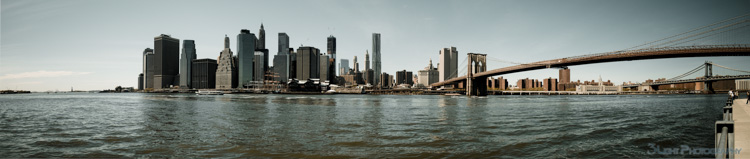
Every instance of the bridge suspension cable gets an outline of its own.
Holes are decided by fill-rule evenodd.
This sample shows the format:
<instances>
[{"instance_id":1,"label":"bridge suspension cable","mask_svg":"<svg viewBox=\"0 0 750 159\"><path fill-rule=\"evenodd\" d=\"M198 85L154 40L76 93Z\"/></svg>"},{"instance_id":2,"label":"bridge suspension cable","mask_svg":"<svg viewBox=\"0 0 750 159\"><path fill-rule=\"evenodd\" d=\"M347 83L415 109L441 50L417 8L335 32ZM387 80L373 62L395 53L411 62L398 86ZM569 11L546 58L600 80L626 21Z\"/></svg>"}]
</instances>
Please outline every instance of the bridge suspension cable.
<instances>
[{"instance_id":1,"label":"bridge suspension cable","mask_svg":"<svg viewBox=\"0 0 750 159\"><path fill-rule=\"evenodd\" d=\"M646 46L650 46L644 48L652 48L680 41L680 40L684 40L688 38L696 36L710 32L720 30L732 26L739 24L748 22L748 20L743 20L739 22L736 22L732 24L726 25L711 29L712 30L692 34L677 40L673 40L666 42L661 42L663 41L683 36L691 33L709 28L718 25L727 23L736 20L750 16L750 14L746 14L720 21L715 23L700 27L678 34L674 35L654 41L649 42L639 45L622 50L622 51L638 49ZM653 45L660 42L662 43L655 45Z\"/></svg>"},{"instance_id":2,"label":"bridge suspension cable","mask_svg":"<svg viewBox=\"0 0 750 159\"><path fill-rule=\"evenodd\" d=\"M668 79L668 81L676 80L681 79L689 75L691 75L703 69L705 69L705 65L703 64L701 64L701 65L681 75L679 75L675 77Z\"/></svg>"},{"instance_id":3,"label":"bridge suspension cable","mask_svg":"<svg viewBox=\"0 0 750 159\"><path fill-rule=\"evenodd\" d=\"M726 69L734 71L746 73L750 73L750 71L747 71L735 69L720 65L713 63L709 63L711 64L715 66L716 66Z\"/></svg>"}]
</instances>

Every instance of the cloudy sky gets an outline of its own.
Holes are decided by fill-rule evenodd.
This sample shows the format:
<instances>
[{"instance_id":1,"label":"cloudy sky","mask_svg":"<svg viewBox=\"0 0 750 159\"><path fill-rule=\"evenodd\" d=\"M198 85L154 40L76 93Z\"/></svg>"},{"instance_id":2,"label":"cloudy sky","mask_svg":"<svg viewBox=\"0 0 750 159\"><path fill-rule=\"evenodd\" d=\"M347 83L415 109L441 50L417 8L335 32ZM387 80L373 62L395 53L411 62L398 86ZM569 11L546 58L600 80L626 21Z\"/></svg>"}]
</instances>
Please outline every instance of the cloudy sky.
<instances>
[{"instance_id":1,"label":"cloudy sky","mask_svg":"<svg viewBox=\"0 0 750 159\"><path fill-rule=\"evenodd\" d=\"M399 70L417 71L426 67L431 57L436 65L440 48L456 46L460 55L470 52L484 53L493 58L524 63L564 57L619 50L680 33L725 19L750 13L750 0L704 1L678 0L565 0L524 0L512 1L490 0L467 0L445 1L441 0L345 1L312 0L308 1L285 0L281 1L239 1L217 0L208 1L142 0L2 0L0 18L0 89L19 89L36 91L59 90L90 90L111 89L118 85L135 87L142 68L142 50L153 47L153 38L160 34L169 34L181 40L195 39L198 58L217 58L223 46L223 39L226 34L231 38L232 49L236 51L235 38L242 28L257 34L261 22L266 27L266 46L272 54L277 53L277 32L286 32L290 37L290 45L295 48L301 45L312 46L325 50L327 36L337 36L338 58L351 59L356 56L363 60L365 51L371 49L371 33L382 33L382 71L392 74ZM676 76L688 71L708 60L722 65L750 71L750 57L702 57L619 62L576 66L571 67L572 80L591 80L600 77L618 83ZM548 69L504 75L512 82L519 78L536 78L557 77L557 69ZM489 61L489 68L493 69L512 65L508 63Z\"/></svg>"}]
</instances>

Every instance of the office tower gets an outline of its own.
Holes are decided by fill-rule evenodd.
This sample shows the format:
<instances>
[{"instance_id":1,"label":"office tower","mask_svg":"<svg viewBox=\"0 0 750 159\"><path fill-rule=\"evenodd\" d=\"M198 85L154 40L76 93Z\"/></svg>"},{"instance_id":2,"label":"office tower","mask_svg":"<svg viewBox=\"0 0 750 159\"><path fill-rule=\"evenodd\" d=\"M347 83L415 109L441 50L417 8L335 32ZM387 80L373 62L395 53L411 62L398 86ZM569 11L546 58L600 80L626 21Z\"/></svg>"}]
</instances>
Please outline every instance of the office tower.
<instances>
[{"instance_id":1,"label":"office tower","mask_svg":"<svg viewBox=\"0 0 750 159\"><path fill-rule=\"evenodd\" d=\"M296 56L296 77L300 80L307 80L313 78L319 78L319 61L320 63L319 49L313 47L307 46L302 46L297 49Z\"/></svg>"},{"instance_id":2,"label":"office tower","mask_svg":"<svg viewBox=\"0 0 750 159\"><path fill-rule=\"evenodd\" d=\"M380 75L381 73L381 38L380 33L373 33L372 36L373 40L372 38L373 62L373 66L374 74L376 75ZM379 76L374 77L374 83L372 84L377 85L380 81Z\"/></svg>"},{"instance_id":3,"label":"office tower","mask_svg":"<svg viewBox=\"0 0 750 159\"><path fill-rule=\"evenodd\" d=\"M142 73L140 73L138 77L138 90L143 90L144 88L144 84L143 86L144 80L143 80L144 78L144 74Z\"/></svg>"},{"instance_id":4,"label":"office tower","mask_svg":"<svg viewBox=\"0 0 750 159\"><path fill-rule=\"evenodd\" d=\"M246 29L242 29L240 33L237 36L237 42L238 52L237 56L238 60L237 66L238 82L238 86L243 87L249 83L254 80L254 67L253 65L257 41L255 35Z\"/></svg>"},{"instance_id":5,"label":"office tower","mask_svg":"<svg viewBox=\"0 0 750 159\"><path fill-rule=\"evenodd\" d=\"M354 72L355 73L360 72L359 69L359 65L357 61L357 56L354 56L353 62Z\"/></svg>"},{"instance_id":6,"label":"office tower","mask_svg":"<svg viewBox=\"0 0 750 159\"><path fill-rule=\"evenodd\" d=\"M193 88L191 87L192 81L191 83L192 74L191 76L192 70L191 72L192 66L192 60L196 59L197 56L196 53L195 45L194 40L183 40L183 44L182 53L180 61L180 88Z\"/></svg>"},{"instance_id":7,"label":"office tower","mask_svg":"<svg viewBox=\"0 0 750 159\"><path fill-rule=\"evenodd\" d=\"M218 65L216 60L205 58L207 59L198 59L192 60L191 71L192 71L191 76L191 86L195 89L211 89L215 88L216 84L216 74Z\"/></svg>"},{"instance_id":8,"label":"office tower","mask_svg":"<svg viewBox=\"0 0 750 159\"><path fill-rule=\"evenodd\" d=\"M380 79L385 79L383 80L378 84L380 84L380 88L388 88L393 84L389 82L391 81L386 80L388 79L390 75L385 72L382 72L380 75Z\"/></svg>"},{"instance_id":9,"label":"office tower","mask_svg":"<svg viewBox=\"0 0 750 159\"><path fill-rule=\"evenodd\" d=\"M330 83L333 78L330 78L329 75L330 74L329 70L329 56L327 55L320 55L319 57L320 61L319 65L319 78L321 82L328 80Z\"/></svg>"},{"instance_id":10,"label":"office tower","mask_svg":"<svg viewBox=\"0 0 750 159\"><path fill-rule=\"evenodd\" d=\"M439 81L439 70L438 72L437 68L433 67L432 61L430 58L429 65L423 70L418 71L418 84L420 84L425 87L430 87L430 85Z\"/></svg>"},{"instance_id":11,"label":"office tower","mask_svg":"<svg viewBox=\"0 0 750 159\"><path fill-rule=\"evenodd\" d=\"M332 84L336 84L336 80L334 80L336 75L336 39L334 36L330 35L327 39L327 53L329 58L327 67L328 69L327 79L329 79L330 80Z\"/></svg>"},{"instance_id":12,"label":"office tower","mask_svg":"<svg viewBox=\"0 0 750 159\"><path fill-rule=\"evenodd\" d=\"M369 54L366 50L365 59L365 71L372 69L370 67L370 65Z\"/></svg>"},{"instance_id":13,"label":"office tower","mask_svg":"<svg viewBox=\"0 0 750 159\"><path fill-rule=\"evenodd\" d=\"M367 70L366 70L363 72L362 73L364 77L364 83L366 84L370 84L374 83L374 71L371 69Z\"/></svg>"},{"instance_id":14,"label":"office tower","mask_svg":"<svg viewBox=\"0 0 750 159\"><path fill-rule=\"evenodd\" d=\"M153 49L147 48L146 48L143 53L143 72L144 76L143 81L144 88L142 89L150 88L154 88L153 85L154 75L154 64L153 60L154 56L154 52Z\"/></svg>"},{"instance_id":15,"label":"office tower","mask_svg":"<svg viewBox=\"0 0 750 159\"><path fill-rule=\"evenodd\" d=\"M165 34L158 35L154 39L154 62L153 60L154 68L154 84L153 88L159 89L164 88L170 88L171 86L178 85L179 79L175 78L179 75L179 40L170 36Z\"/></svg>"},{"instance_id":16,"label":"office tower","mask_svg":"<svg viewBox=\"0 0 750 159\"><path fill-rule=\"evenodd\" d=\"M218 60L218 64L216 72L216 89L229 89L237 87L237 82L234 77L238 76L236 63L239 60L234 60L237 58L234 58L230 48L229 47L229 38L225 36L225 47L221 53ZM248 62L251 63L253 62Z\"/></svg>"},{"instance_id":17,"label":"office tower","mask_svg":"<svg viewBox=\"0 0 750 159\"><path fill-rule=\"evenodd\" d=\"M396 74L396 85L404 84L413 85L413 79L412 72L404 70L400 71L397 71Z\"/></svg>"},{"instance_id":18,"label":"office tower","mask_svg":"<svg viewBox=\"0 0 750 159\"><path fill-rule=\"evenodd\" d=\"M349 64L349 60L347 59L341 59L339 67L340 71L339 69L339 75L344 75L349 74L349 68L350 70Z\"/></svg>"},{"instance_id":19,"label":"office tower","mask_svg":"<svg viewBox=\"0 0 750 159\"><path fill-rule=\"evenodd\" d=\"M289 72L288 74L290 79L298 79L297 76L297 54L298 53L294 52L293 48L289 48L289 68Z\"/></svg>"},{"instance_id":20,"label":"office tower","mask_svg":"<svg viewBox=\"0 0 750 159\"><path fill-rule=\"evenodd\" d=\"M289 70L289 63L288 65L289 59L289 55L287 54L278 54L274 56L273 63L273 72L277 74L276 75L273 80L276 81L280 81L278 82L284 83L288 82L289 76L288 74Z\"/></svg>"},{"instance_id":21,"label":"office tower","mask_svg":"<svg viewBox=\"0 0 750 159\"><path fill-rule=\"evenodd\" d=\"M276 54L288 54L290 53L289 48L289 37L286 33L282 32L278 33L278 53Z\"/></svg>"},{"instance_id":22,"label":"office tower","mask_svg":"<svg viewBox=\"0 0 750 159\"><path fill-rule=\"evenodd\" d=\"M258 39L256 47L258 49L266 49L265 44L265 32L263 24L261 22L261 25L259 31Z\"/></svg>"},{"instance_id":23,"label":"office tower","mask_svg":"<svg viewBox=\"0 0 750 159\"><path fill-rule=\"evenodd\" d=\"M262 82L264 81L265 73L264 69L265 61L263 60L265 56L264 52L255 50L254 59L253 81L258 82Z\"/></svg>"},{"instance_id":24,"label":"office tower","mask_svg":"<svg viewBox=\"0 0 750 159\"><path fill-rule=\"evenodd\" d=\"M445 48L441 49L440 54L440 62L438 66L438 67L439 72L440 70L439 81L442 81L457 77L457 71L458 57L457 59L458 53L455 46L450 48Z\"/></svg>"}]
</instances>

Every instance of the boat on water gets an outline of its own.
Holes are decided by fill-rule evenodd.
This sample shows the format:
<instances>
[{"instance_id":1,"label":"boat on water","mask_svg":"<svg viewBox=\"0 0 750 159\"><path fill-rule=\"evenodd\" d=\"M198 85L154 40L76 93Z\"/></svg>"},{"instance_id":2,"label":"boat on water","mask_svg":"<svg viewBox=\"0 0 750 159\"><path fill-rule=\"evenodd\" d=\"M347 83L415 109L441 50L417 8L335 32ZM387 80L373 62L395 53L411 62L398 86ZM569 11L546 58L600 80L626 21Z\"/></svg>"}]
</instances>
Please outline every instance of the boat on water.
<instances>
[{"instance_id":1,"label":"boat on water","mask_svg":"<svg viewBox=\"0 0 750 159\"><path fill-rule=\"evenodd\" d=\"M220 91L206 91L200 90L195 93L198 95L223 95L224 93Z\"/></svg>"}]
</instances>

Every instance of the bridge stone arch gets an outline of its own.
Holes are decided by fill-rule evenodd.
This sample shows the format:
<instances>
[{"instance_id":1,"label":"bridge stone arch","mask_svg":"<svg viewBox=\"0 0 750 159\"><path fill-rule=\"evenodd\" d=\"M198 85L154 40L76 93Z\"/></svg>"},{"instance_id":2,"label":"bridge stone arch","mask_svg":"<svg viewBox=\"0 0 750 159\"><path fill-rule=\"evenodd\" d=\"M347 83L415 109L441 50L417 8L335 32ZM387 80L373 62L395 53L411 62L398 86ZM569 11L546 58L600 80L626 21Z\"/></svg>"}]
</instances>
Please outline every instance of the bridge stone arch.
<instances>
[{"instance_id":1,"label":"bridge stone arch","mask_svg":"<svg viewBox=\"0 0 750 159\"><path fill-rule=\"evenodd\" d=\"M487 76L473 77L474 74L483 72L487 71L486 54L472 53L467 53L468 59L467 81L466 92L467 96L487 96Z\"/></svg>"}]
</instances>

